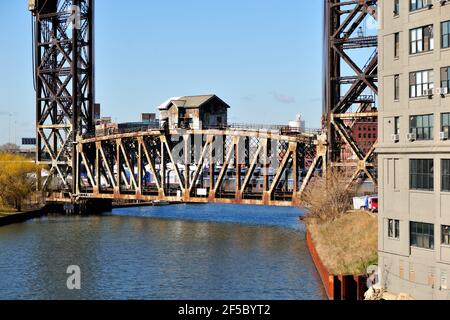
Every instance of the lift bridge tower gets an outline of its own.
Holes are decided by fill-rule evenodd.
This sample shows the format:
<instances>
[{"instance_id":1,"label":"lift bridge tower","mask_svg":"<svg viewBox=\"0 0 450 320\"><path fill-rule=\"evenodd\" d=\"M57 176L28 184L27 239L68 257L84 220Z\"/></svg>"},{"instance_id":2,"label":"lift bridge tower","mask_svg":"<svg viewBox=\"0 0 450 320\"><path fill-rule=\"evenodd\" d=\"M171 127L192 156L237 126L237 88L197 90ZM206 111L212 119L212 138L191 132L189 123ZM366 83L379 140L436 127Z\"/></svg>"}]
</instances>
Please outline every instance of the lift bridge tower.
<instances>
[{"instance_id":1,"label":"lift bridge tower","mask_svg":"<svg viewBox=\"0 0 450 320\"><path fill-rule=\"evenodd\" d=\"M28 0L28 6L33 16L34 70L36 101L37 162L49 167L49 174L42 182L41 189L46 190L55 190L62 191L69 196L76 194L76 188L78 176L79 161L76 150L77 137L94 129L94 25L94 0Z\"/></svg>"},{"instance_id":2,"label":"lift bridge tower","mask_svg":"<svg viewBox=\"0 0 450 320\"><path fill-rule=\"evenodd\" d=\"M377 127L378 62L377 41L377 0L371 0L324 0L324 86L323 127L327 137L327 150L324 154L326 166L332 168L340 168L347 172L351 182L371 179L376 185L376 161L375 152L376 142L373 138L378 136Z\"/></svg>"}]
</instances>

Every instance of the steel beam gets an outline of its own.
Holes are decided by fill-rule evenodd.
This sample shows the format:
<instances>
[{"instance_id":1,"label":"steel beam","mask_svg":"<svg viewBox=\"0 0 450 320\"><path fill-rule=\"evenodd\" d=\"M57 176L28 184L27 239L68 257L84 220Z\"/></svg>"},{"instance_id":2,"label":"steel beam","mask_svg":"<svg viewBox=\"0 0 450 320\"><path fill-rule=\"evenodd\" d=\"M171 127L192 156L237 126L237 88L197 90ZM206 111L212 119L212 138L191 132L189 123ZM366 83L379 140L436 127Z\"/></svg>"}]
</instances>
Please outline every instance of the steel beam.
<instances>
[{"instance_id":1,"label":"steel beam","mask_svg":"<svg viewBox=\"0 0 450 320\"><path fill-rule=\"evenodd\" d=\"M63 190L73 195L77 195L79 158L80 154L76 147L77 137L94 128L94 51L93 22L94 0L37 0L33 8L35 65L36 99L37 162L50 165L50 174L42 185L48 191L59 191Z\"/></svg>"},{"instance_id":2,"label":"steel beam","mask_svg":"<svg viewBox=\"0 0 450 320\"><path fill-rule=\"evenodd\" d=\"M357 122L369 119L375 122L378 115L376 103L376 97L378 93L378 72L377 38L376 34L365 34L367 19L377 19L377 0L344 1L338 0L324 0L325 5L324 46L324 91L325 95L323 111L323 127L326 131L327 137L327 163L323 166L330 167L353 167L352 182L362 173L376 184L376 176L365 169L369 167L376 167L375 146L371 146L369 153L363 152L355 141L352 133ZM353 153L355 158L346 158L342 156L344 150ZM358 60L365 54L367 63L363 64ZM317 157L324 158L319 153ZM348 70L352 71L352 74L348 74ZM368 99L369 94L374 97Z\"/></svg>"}]
</instances>

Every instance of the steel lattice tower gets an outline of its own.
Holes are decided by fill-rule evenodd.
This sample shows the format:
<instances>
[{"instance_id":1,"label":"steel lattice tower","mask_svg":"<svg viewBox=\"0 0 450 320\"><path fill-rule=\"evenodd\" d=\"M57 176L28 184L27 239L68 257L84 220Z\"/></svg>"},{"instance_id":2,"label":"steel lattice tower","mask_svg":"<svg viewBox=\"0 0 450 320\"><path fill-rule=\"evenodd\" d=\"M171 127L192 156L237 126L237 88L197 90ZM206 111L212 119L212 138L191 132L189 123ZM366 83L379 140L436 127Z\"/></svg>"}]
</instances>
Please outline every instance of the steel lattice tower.
<instances>
[{"instance_id":1,"label":"steel lattice tower","mask_svg":"<svg viewBox=\"0 0 450 320\"><path fill-rule=\"evenodd\" d=\"M76 149L77 137L87 132L91 132L94 127L94 41L93 19L94 13L94 0L30 0L29 6L34 18L34 43L35 65L36 99L37 155L37 162L50 166L50 173L41 186L44 190L63 190L70 194L75 194L78 176L77 172L79 165Z\"/></svg>"},{"instance_id":2,"label":"steel lattice tower","mask_svg":"<svg viewBox=\"0 0 450 320\"><path fill-rule=\"evenodd\" d=\"M376 25L377 15L377 0L357 0L351 1L325 0L324 25L324 108L323 126L327 133L328 150L327 155L327 166L332 167L351 168L351 181L353 182L361 175L377 183L376 172L375 143L365 151L356 143L353 132L355 123L363 121L376 122L378 116L376 102L378 91L378 78L377 71L378 61ZM375 19L373 28L368 28L368 19Z\"/></svg>"}]
</instances>

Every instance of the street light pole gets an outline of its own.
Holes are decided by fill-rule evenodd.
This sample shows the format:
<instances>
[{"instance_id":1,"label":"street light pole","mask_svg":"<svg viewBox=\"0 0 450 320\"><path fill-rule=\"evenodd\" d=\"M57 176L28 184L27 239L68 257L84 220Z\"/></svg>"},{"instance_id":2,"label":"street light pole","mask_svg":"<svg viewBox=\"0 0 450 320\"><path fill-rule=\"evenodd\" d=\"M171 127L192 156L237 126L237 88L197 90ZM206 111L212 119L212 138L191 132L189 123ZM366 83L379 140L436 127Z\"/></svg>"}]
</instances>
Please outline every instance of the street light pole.
<instances>
[{"instance_id":1,"label":"street light pole","mask_svg":"<svg viewBox=\"0 0 450 320\"><path fill-rule=\"evenodd\" d=\"M11 143L11 125L12 113L9 113L9 119L8 134L8 142Z\"/></svg>"},{"instance_id":2,"label":"street light pole","mask_svg":"<svg viewBox=\"0 0 450 320\"><path fill-rule=\"evenodd\" d=\"M15 144L16 146L17 142L17 120L14 120L14 124L13 139L13 144Z\"/></svg>"}]
</instances>

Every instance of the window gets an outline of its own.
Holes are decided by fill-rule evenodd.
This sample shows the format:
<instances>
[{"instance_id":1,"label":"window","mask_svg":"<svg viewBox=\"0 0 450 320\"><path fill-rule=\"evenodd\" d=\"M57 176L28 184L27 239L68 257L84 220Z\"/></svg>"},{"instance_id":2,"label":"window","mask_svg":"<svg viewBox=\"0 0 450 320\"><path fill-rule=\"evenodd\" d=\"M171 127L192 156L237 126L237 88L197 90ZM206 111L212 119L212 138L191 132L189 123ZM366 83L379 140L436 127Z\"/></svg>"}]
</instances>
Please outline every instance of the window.
<instances>
[{"instance_id":1,"label":"window","mask_svg":"<svg viewBox=\"0 0 450 320\"><path fill-rule=\"evenodd\" d=\"M417 190L434 191L434 161L431 159L410 159L410 190Z\"/></svg>"},{"instance_id":2,"label":"window","mask_svg":"<svg viewBox=\"0 0 450 320\"><path fill-rule=\"evenodd\" d=\"M388 237L391 238L396 239L400 239L400 221L398 220L388 219Z\"/></svg>"},{"instance_id":3,"label":"window","mask_svg":"<svg viewBox=\"0 0 450 320\"><path fill-rule=\"evenodd\" d=\"M410 133L416 135L415 140L433 140L434 134L433 136L434 126L434 116L432 115L422 115L418 116L411 116L410 121Z\"/></svg>"},{"instance_id":4,"label":"window","mask_svg":"<svg viewBox=\"0 0 450 320\"><path fill-rule=\"evenodd\" d=\"M400 0L394 0L394 16L398 16L400 13Z\"/></svg>"},{"instance_id":5,"label":"window","mask_svg":"<svg viewBox=\"0 0 450 320\"><path fill-rule=\"evenodd\" d=\"M441 116L441 132L442 132L446 133L450 135L450 113L443 113Z\"/></svg>"},{"instance_id":6,"label":"window","mask_svg":"<svg viewBox=\"0 0 450 320\"><path fill-rule=\"evenodd\" d=\"M447 272L445 271L441 271L441 289L446 290L447 290Z\"/></svg>"},{"instance_id":7,"label":"window","mask_svg":"<svg viewBox=\"0 0 450 320\"><path fill-rule=\"evenodd\" d=\"M400 83L399 75L395 75L394 78L394 100L398 101L399 99Z\"/></svg>"},{"instance_id":8,"label":"window","mask_svg":"<svg viewBox=\"0 0 450 320\"><path fill-rule=\"evenodd\" d=\"M410 30L410 54L414 54L422 52L426 52L430 51L434 49L434 43L433 28L432 24L427 26L418 28Z\"/></svg>"},{"instance_id":9,"label":"window","mask_svg":"<svg viewBox=\"0 0 450 320\"><path fill-rule=\"evenodd\" d=\"M421 248L430 249L434 249L434 225L432 224L423 223L411 222L410 227L410 236L411 246Z\"/></svg>"},{"instance_id":10,"label":"window","mask_svg":"<svg viewBox=\"0 0 450 320\"><path fill-rule=\"evenodd\" d=\"M450 192L450 159L443 159L441 163L441 190L444 192Z\"/></svg>"},{"instance_id":11,"label":"window","mask_svg":"<svg viewBox=\"0 0 450 320\"><path fill-rule=\"evenodd\" d=\"M444 67L442 68L441 69L441 88L447 88L449 93L450 93L450 67Z\"/></svg>"},{"instance_id":12,"label":"window","mask_svg":"<svg viewBox=\"0 0 450 320\"><path fill-rule=\"evenodd\" d=\"M394 58L399 58L399 55L400 35L398 32L394 34L394 42L395 40L394 47Z\"/></svg>"},{"instance_id":13,"label":"window","mask_svg":"<svg viewBox=\"0 0 450 320\"><path fill-rule=\"evenodd\" d=\"M448 226L442 225L441 230L441 244L446 245L450 245L450 226Z\"/></svg>"},{"instance_id":14,"label":"window","mask_svg":"<svg viewBox=\"0 0 450 320\"><path fill-rule=\"evenodd\" d=\"M394 120L394 134L399 135L400 133L400 117L395 117Z\"/></svg>"},{"instance_id":15,"label":"window","mask_svg":"<svg viewBox=\"0 0 450 320\"><path fill-rule=\"evenodd\" d=\"M425 8L426 5L426 1L424 0L410 0L410 11L420 10L419 9Z\"/></svg>"},{"instance_id":16,"label":"window","mask_svg":"<svg viewBox=\"0 0 450 320\"><path fill-rule=\"evenodd\" d=\"M434 77L432 70L425 70L423 71L419 71L410 73L410 98L414 98L418 97L427 96L426 92L423 91L427 90L434 89L434 81L433 83Z\"/></svg>"},{"instance_id":17,"label":"window","mask_svg":"<svg viewBox=\"0 0 450 320\"><path fill-rule=\"evenodd\" d=\"M450 21L446 21L441 23L441 44L442 48L449 48L450 46Z\"/></svg>"}]
</instances>

